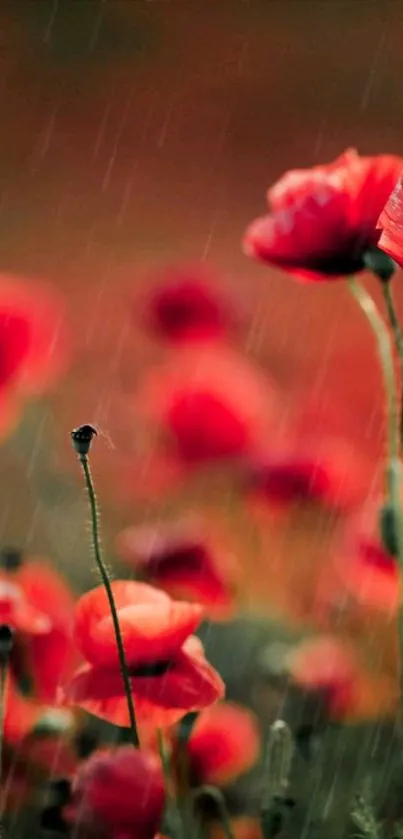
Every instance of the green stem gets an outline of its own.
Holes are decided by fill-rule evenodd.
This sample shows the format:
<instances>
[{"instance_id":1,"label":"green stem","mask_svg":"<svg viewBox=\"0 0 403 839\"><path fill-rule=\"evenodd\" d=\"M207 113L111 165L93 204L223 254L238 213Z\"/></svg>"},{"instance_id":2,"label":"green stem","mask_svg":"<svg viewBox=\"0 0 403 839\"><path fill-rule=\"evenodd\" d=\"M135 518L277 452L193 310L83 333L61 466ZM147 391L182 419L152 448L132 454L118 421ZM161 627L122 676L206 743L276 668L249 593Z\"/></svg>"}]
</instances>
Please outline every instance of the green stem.
<instances>
[{"instance_id":1,"label":"green stem","mask_svg":"<svg viewBox=\"0 0 403 839\"><path fill-rule=\"evenodd\" d=\"M223 828L225 839L234 839L230 818L223 796L220 790L213 786L209 785L204 785L196 790L193 796L193 800L195 801L202 796L210 798L214 803L219 814L221 824Z\"/></svg>"},{"instance_id":2,"label":"green stem","mask_svg":"<svg viewBox=\"0 0 403 839\"><path fill-rule=\"evenodd\" d=\"M9 658L8 654L2 654L0 657L0 839L4 839L5 835L3 821L5 802L3 798L4 793L3 782L3 757L4 735L4 724L6 708L6 691L7 675L9 662Z\"/></svg>"},{"instance_id":3,"label":"green stem","mask_svg":"<svg viewBox=\"0 0 403 839\"><path fill-rule=\"evenodd\" d=\"M352 279L349 282L350 291L362 310L369 323L376 341L381 369L383 377L386 405L386 413L388 420L388 461L393 461L399 459L400 441L397 405L397 393L391 340L388 329L379 312L373 299L363 287L356 281ZM392 501L392 487L389 472L386 476L389 496Z\"/></svg>"},{"instance_id":4,"label":"green stem","mask_svg":"<svg viewBox=\"0 0 403 839\"><path fill-rule=\"evenodd\" d=\"M353 279L348 283L351 291L367 319L370 325L377 344L378 353L384 382L386 409L388 420L388 457L385 477L388 497L391 507L394 511L396 524L397 556L399 571L399 589L400 587L398 614L399 657L400 689L400 712L403 720L403 531L400 495L401 473L401 465L400 461L401 445L399 418L397 403L397 392L393 354L392 343L388 329L372 298L364 288Z\"/></svg>"},{"instance_id":5,"label":"green stem","mask_svg":"<svg viewBox=\"0 0 403 839\"><path fill-rule=\"evenodd\" d=\"M400 405L400 434L401 444L403 444L403 333L397 315L393 297L392 287L390 282L382 282L381 285L389 321L394 338L395 345L399 361L401 394Z\"/></svg>"},{"instance_id":6,"label":"green stem","mask_svg":"<svg viewBox=\"0 0 403 839\"><path fill-rule=\"evenodd\" d=\"M157 729L157 734L158 748L165 782L166 800L166 805L168 821L168 835L173 834L174 839L183 839L184 835L184 827L181 814L175 797L172 793L170 788L171 774L171 770L170 761L166 752L162 733L161 729ZM162 833L164 833L164 826L162 826Z\"/></svg>"},{"instance_id":7,"label":"green stem","mask_svg":"<svg viewBox=\"0 0 403 839\"><path fill-rule=\"evenodd\" d=\"M96 497L87 455L81 453L79 460L82 466L90 504L94 555L96 563L108 600L115 633L121 671L124 684L133 743L136 749L139 747L139 739L136 720L128 666L125 655L124 646L110 579L102 557L98 521L98 513Z\"/></svg>"},{"instance_id":8,"label":"green stem","mask_svg":"<svg viewBox=\"0 0 403 839\"><path fill-rule=\"evenodd\" d=\"M8 658L2 657L0 659L0 791L2 787L2 774L3 752L4 730L5 709L6 697L6 684L8 664Z\"/></svg>"}]
</instances>

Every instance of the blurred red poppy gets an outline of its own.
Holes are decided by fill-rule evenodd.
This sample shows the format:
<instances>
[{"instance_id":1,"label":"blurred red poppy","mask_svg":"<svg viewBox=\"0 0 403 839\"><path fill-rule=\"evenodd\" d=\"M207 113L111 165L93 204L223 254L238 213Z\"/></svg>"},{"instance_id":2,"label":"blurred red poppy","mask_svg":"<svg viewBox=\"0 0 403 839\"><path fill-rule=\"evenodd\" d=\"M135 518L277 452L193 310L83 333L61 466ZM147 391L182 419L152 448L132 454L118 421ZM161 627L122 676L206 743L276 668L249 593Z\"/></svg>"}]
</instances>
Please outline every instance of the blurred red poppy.
<instances>
[{"instance_id":1,"label":"blurred red poppy","mask_svg":"<svg viewBox=\"0 0 403 839\"><path fill-rule=\"evenodd\" d=\"M12 671L7 674L5 695L4 730L3 728L5 742L11 746L16 746L20 745L23 739L29 735L35 727L41 715L41 711L40 707L25 696L22 695L18 689Z\"/></svg>"},{"instance_id":2,"label":"blurred red poppy","mask_svg":"<svg viewBox=\"0 0 403 839\"><path fill-rule=\"evenodd\" d=\"M12 631L24 633L30 636L47 634L51 628L51 622L45 611L41 610L27 598L21 585L16 581L10 580L8 576L4 574L0 574L0 623L9 625Z\"/></svg>"},{"instance_id":3,"label":"blurred red poppy","mask_svg":"<svg viewBox=\"0 0 403 839\"><path fill-rule=\"evenodd\" d=\"M232 614L235 607L235 557L224 550L210 548L197 523L189 520L165 526L161 525L146 527L130 527L121 532L117 539L117 549L119 554L141 578L165 590L173 597L179 599L187 599L201 603L210 617L227 618Z\"/></svg>"},{"instance_id":4,"label":"blurred red poppy","mask_svg":"<svg viewBox=\"0 0 403 839\"><path fill-rule=\"evenodd\" d=\"M351 646L341 639L330 637L321 637L303 641L286 656L286 667L293 683L305 691L317 693L325 702L330 717L344 722L373 719L393 713L396 709L398 690L394 679L379 673L367 673Z\"/></svg>"},{"instance_id":5,"label":"blurred red poppy","mask_svg":"<svg viewBox=\"0 0 403 839\"><path fill-rule=\"evenodd\" d=\"M75 731L75 722L73 714L66 709L57 708L40 703L34 698L21 694L12 672L7 673L4 707L4 724L3 731L4 741L11 759L13 754L14 768L18 764L25 773L27 783L29 775L30 787L35 782L35 775L43 779L56 773L69 774L74 771L77 763L72 741L72 735ZM21 777L22 771L16 774Z\"/></svg>"},{"instance_id":6,"label":"blurred red poppy","mask_svg":"<svg viewBox=\"0 0 403 839\"><path fill-rule=\"evenodd\" d=\"M35 282L31 282L5 275L0 275L0 395L7 407L7 399L13 397L19 398L38 393L51 384L66 360L67 344L63 314L59 300L54 293Z\"/></svg>"},{"instance_id":7,"label":"blurred red poppy","mask_svg":"<svg viewBox=\"0 0 403 839\"><path fill-rule=\"evenodd\" d=\"M66 814L70 823L76 823L79 828L87 828L96 835L103 833L105 826L110 836L126 836L130 839L153 839L162 819L165 802L165 786L159 758L151 752L136 750L129 746L113 750L96 752L83 764L73 782L71 803L66 809Z\"/></svg>"},{"instance_id":8,"label":"blurred red poppy","mask_svg":"<svg viewBox=\"0 0 403 839\"><path fill-rule=\"evenodd\" d=\"M31 557L21 563L19 568L9 577L23 590L26 600L32 607L42 611L46 616L49 625L46 633L32 637L26 643L27 661L36 699L50 702L55 699L59 685L72 673L78 659L72 643L75 599L69 587L60 574L41 558Z\"/></svg>"},{"instance_id":9,"label":"blurred red poppy","mask_svg":"<svg viewBox=\"0 0 403 839\"><path fill-rule=\"evenodd\" d=\"M377 221L402 169L403 159L390 155L360 157L356 150L349 148L332 163L287 172L268 192L269 214L252 222L244 236L244 250L246 254L283 269L301 281L321 281L334 279L361 271L365 268L364 255L378 245L380 232L377 228Z\"/></svg>"},{"instance_id":10,"label":"blurred red poppy","mask_svg":"<svg viewBox=\"0 0 403 839\"><path fill-rule=\"evenodd\" d=\"M140 394L139 407L146 415L147 420L153 419L163 432L172 454L178 456L185 466L193 466L208 462L220 461L242 457L269 436L275 433L278 425L278 397L272 382L264 378L255 369L236 354L222 348L210 347L199 352L187 350L184 356L158 370L148 383L145 391Z\"/></svg>"},{"instance_id":11,"label":"blurred red poppy","mask_svg":"<svg viewBox=\"0 0 403 839\"><path fill-rule=\"evenodd\" d=\"M204 265L196 266L174 266L163 269L158 277L159 282L149 297L146 306L145 319L151 330L160 338L173 344L184 344L190 342L203 342L221 339L228 332L234 321L230 306L219 289L214 284Z\"/></svg>"},{"instance_id":12,"label":"blurred red poppy","mask_svg":"<svg viewBox=\"0 0 403 839\"><path fill-rule=\"evenodd\" d=\"M376 611L390 616L396 613L399 600L399 573L396 559L389 554L381 542L379 524L380 511L383 502L381 497L369 503L355 516L350 520L340 542L336 547L329 574L324 578L321 590L322 598L331 600L337 591L343 596L348 596L352 601L372 611ZM329 580L328 587L325 579Z\"/></svg>"},{"instance_id":13,"label":"blurred red poppy","mask_svg":"<svg viewBox=\"0 0 403 839\"><path fill-rule=\"evenodd\" d=\"M400 175L395 187L380 216L379 222L380 232L379 247L392 257L400 266L403 266L403 175Z\"/></svg>"},{"instance_id":14,"label":"blurred red poppy","mask_svg":"<svg viewBox=\"0 0 403 839\"><path fill-rule=\"evenodd\" d=\"M286 508L294 504L316 503L329 508L342 511L348 510L356 506L364 497L366 489L366 474L353 448L343 441L325 438L313 441L308 438L302 438L288 448L281 449L250 465L247 478L249 488L275 508Z\"/></svg>"},{"instance_id":15,"label":"blurred red poppy","mask_svg":"<svg viewBox=\"0 0 403 839\"><path fill-rule=\"evenodd\" d=\"M52 291L38 283L6 275L0 275L0 436L9 434L19 419L22 401L28 397L38 394L50 386L62 370L66 362L68 354L68 343L62 308L58 296Z\"/></svg>"},{"instance_id":16,"label":"blurred red poppy","mask_svg":"<svg viewBox=\"0 0 403 839\"><path fill-rule=\"evenodd\" d=\"M175 441L179 455L185 462L192 463L231 458L246 452L250 441L248 424L243 416L234 411L224 398L201 388L189 386L173 395L166 418L166 423Z\"/></svg>"},{"instance_id":17,"label":"blurred red poppy","mask_svg":"<svg viewBox=\"0 0 403 839\"><path fill-rule=\"evenodd\" d=\"M162 727L172 724L189 711L204 708L223 696L224 686L216 671L206 661L200 641L191 635L201 620L202 610L200 605L174 601L166 594L143 583L116 581L112 584L130 674L137 718L140 724ZM106 595L102 586L85 594L77 603L75 631L77 643L88 663L78 670L64 690L65 698L97 716L108 720L119 726L130 726L112 620Z\"/></svg>"},{"instance_id":18,"label":"blurred red poppy","mask_svg":"<svg viewBox=\"0 0 403 839\"><path fill-rule=\"evenodd\" d=\"M239 776L249 771L259 758L260 750L260 734L256 718L250 711L233 703L223 702L203 711L197 718L186 745L190 774L195 784L225 785L233 781Z\"/></svg>"}]
</instances>

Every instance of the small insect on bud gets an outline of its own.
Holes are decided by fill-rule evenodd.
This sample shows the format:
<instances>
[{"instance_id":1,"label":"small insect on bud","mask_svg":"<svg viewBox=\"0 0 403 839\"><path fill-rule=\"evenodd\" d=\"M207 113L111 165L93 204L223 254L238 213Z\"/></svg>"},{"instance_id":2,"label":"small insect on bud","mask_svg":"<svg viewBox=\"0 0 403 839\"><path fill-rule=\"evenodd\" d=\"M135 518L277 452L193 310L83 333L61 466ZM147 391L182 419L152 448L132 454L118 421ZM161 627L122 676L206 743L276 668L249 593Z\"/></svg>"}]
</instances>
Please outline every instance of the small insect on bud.
<instances>
[{"instance_id":1,"label":"small insect on bud","mask_svg":"<svg viewBox=\"0 0 403 839\"><path fill-rule=\"evenodd\" d=\"M14 571L18 570L21 566L23 562L23 553L20 549L12 547L4 547L0 552L0 565L4 570L9 571Z\"/></svg>"},{"instance_id":2,"label":"small insect on bud","mask_svg":"<svg viewBox=\"0 0 403 839\"><path fill-rule=\"evenodd\" d=\"M379 527L381 543L386 552L394 558L398 557L399 549L399 528L403 531L403 522L402 513L393 506L387 501L381 508L379 516Z\"/></svg>"},{"instance_id":3,"label":"small insect on bud","mask_svg":"<svg viewBox=\"0 0 403 839\"><path fill-rule=\"evenodd\" d=\"M364 265L383 282L389 282L395 273L398 266L394 260L387 254L379 248L376 247L369 250L364 254L363 259Z\"/></svg>"},{"instance_id":4,"label":"small insect on bud","mask_svg":"<svg viewBox=\"0 0 403 839\"><path fill-rule=\"evenodd\" d=\"M71 436L74 448L79 456L86 456L89 452L92 440L94 436L97 436L97 431L95 427L89 424L85 424L78 427L71 432Z\"/></svg>"},{"instance_id":5,"label":"small insect on bud","mask_svg":"<svg viewBox=\"0 0 403 839\"><path fill-rule=\"evenodd\" d=\"M0 659L4 660L8 658L13 646L13 631L8 624L0 625Z\"/></svg>"}]
</instances>

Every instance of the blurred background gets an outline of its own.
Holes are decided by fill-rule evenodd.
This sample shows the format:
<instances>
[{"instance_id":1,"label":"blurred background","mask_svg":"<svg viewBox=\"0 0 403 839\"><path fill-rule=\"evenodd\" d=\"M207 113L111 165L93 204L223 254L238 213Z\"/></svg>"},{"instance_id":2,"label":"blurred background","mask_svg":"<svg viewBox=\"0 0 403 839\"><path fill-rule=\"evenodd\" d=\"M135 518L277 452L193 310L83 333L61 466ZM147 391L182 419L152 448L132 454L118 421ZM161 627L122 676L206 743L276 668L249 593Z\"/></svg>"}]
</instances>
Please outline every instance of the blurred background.
<instances>
[{"instance_id":1,"label":"blurred background","mask_svg":"<svg viewBox=\"0 0 403 839\"><path fill-rule=\"evenodd\" d=\"M302 578L308 611L310 579L326 549L327 531L318 515L279 533L267 532L259 545L243 519L234 515L234 502L220 474L179 491L147 492L147 465L141 462L144 429L136 414L143 379L164 360L161 348L146 335L135 315L147 285L149 270L169 262L203 261L221 276L245 318L236 351L274 381L281 395L283 421L304 402L313 434L336 433L369 461L368 492L376 478L382 447L382 399L372 340L343 283L304 288L281 273L254 264L241 253L241 238L248 221L264 212L266 188L286 169L330 161L351 144L364 154L402 153L403 118L398 84L403 68L401 52L403 4L392 0L166 0L5 0L0 6L0 76L1 98L0 165L0 271L46 282L62 295L72 352L69 369L46 398L29 406L15 434L4 442L0 452L1 488L0 531L3 542L49 556L80 586L93 579L87 549L87 507L69 433L76 424L93 421L101 430L92 458L109 558L114 559L114 535L123 526L201 507L228 536L248 572L244 599L259 611L270 601L291 606Z\"/></svg>"}]
</instances>

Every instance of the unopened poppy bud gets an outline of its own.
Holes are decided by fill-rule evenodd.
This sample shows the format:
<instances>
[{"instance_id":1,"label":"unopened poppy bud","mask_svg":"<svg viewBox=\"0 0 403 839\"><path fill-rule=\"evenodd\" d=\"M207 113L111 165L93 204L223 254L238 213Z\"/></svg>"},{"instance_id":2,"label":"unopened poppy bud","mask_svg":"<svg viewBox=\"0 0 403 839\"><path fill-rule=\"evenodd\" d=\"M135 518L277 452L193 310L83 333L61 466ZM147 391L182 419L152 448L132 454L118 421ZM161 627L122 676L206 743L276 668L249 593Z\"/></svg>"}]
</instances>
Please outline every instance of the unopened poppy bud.
<instances>
[{"instance_id":1,"label":"unopened poppy bud","mask_svg":"<svg viewBox=\"0 0 403 839\"><path fill-rule=\"evenodd\" d=\"M0 659L4 660L8 657L12 649L13 645L13 631L8 624L0 625Z\"/></svg>"},{"instance_id":2,"label":"unopened poppy bud","mask_svg":"<svg viewBox=\"0 0 403 839\"><path fill-rule=\"evenodd\" d=\"M74 723L74 717L72 713L66 709L58 708L49 708L40 718L33 729L32 734L36 737L43 737L43 738L66 734L72 730Z\"/></svg>"},{"instance_id":3,"label":"unopened poppy bud","mask_svg":"<svg viewBox=\"0 0 403 839\"><path fill-rule=\"evenodd\" d=\"M23 554L21 550L17 548L11 547L4 547L0 552L0 566L5 570L10 571L14 571L18 569L22 565L23 561Z\"/></svg>"},{"instance_id":4,"label":"unopened poppy bud","mask_svg":"<svg viewBox=\"0 0 403 839\"><path fill-rule=\"evenodd\" d=\"M89 452L92 440L94 436L97 436L97 431L95 427L89 424L85 424L78 427L71 432L71 436L74 448L79 456L86 456Z\"/></svg>"},{"instance_id":5,"label":"unopened poppy bud","mask_svg":"<svg viewBox=\"0 0 403 839\"><path fill-rule=\"evenodd\" d=\"M403 531L403 519L401 511L396 509L390 502L386 502L380 510L379 519L379 526L381 543L386 552L391 556L397 558L399 551L399 528Z\"/></svg>"},{"instance_id":6,"label":"unopened poppy bud","mask_svg":"<svg viewBox=\"0 0 403 839\"><path fill-rule=\"evenodd\" d=\"M388 282L393 276L397 268L396 262L387 254L379 248L376 247L365 252L363 256L363 262L366 268L374 274L383 282Z\"/></svg>"},{"instance_id":7,"label":"unopened poppy bud","mask_svg":"<svg viewBox=\"0 0 403 839\"><path fill-rule=\"evenodd\" d=\"M266 766L265 777L267 785L267 791L270 798L277 796L283 796L288 785L288 782L294 748L292 734L288 725L285 721L278 719L271 725L268 740L266 756Z\"/></svg>"}]
</instances>

